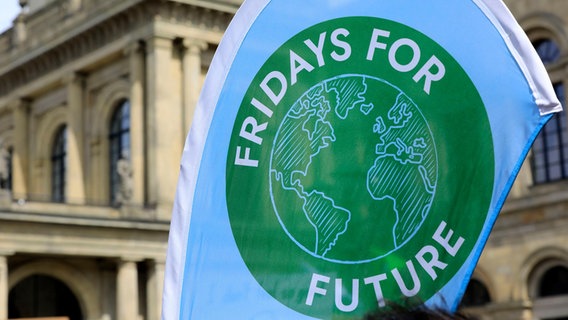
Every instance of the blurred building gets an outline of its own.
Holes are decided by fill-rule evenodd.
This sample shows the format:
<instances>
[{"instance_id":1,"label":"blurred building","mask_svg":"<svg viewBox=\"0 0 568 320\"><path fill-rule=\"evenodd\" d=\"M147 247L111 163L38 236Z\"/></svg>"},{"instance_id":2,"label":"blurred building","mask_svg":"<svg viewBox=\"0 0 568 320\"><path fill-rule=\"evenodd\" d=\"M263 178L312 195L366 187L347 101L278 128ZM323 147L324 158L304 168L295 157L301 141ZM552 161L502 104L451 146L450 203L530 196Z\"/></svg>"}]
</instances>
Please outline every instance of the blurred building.
<instances>
[{"instance_id":1,"label":"blurred building","mask_svg":"<svg viewBox=\"0 0 568 320\"><path fill-rule=\"evenodd\" d=\"M14 22L13 28L0 35L0 319L46 316L67 316L72 320L119 320L159 319L168 229L184 142L204 75L216 47L240 0L19 0L23 10Z\"/></svg>"},{"instance_id":2,"label":"blurred building","mask_svg":"<svg viewBox=\"0 0 568 320\"><path fill-rule=\"evenodd\" d=\"M21 0L22 12L14 22L13 28L0 35L0 319L45 316L66 316L73 320L112 320L159 319L160 304L169 221L183 146L203 78L218 43L241 0ZM553 118L538 138L500 216L468 288L463 304L467 311L482 319L568 319L568 139L565 112ZM564 102L568 69L568 0L505 0L545 61L560 100Z\"/></svg>"}]
</instances>

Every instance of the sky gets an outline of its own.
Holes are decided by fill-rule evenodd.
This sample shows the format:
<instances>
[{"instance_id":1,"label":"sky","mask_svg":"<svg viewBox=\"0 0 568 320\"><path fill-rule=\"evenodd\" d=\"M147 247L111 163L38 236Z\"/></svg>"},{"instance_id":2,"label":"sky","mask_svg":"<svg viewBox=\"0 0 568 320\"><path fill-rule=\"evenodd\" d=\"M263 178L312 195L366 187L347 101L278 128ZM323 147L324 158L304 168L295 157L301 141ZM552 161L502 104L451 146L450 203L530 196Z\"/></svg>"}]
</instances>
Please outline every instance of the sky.
<instances>
[{"instance_id":1,"label":"sky","mask_svg":"<svg viewBox=\"0 0 568 320\"><path fill-rule=\"evenodd\" d=\"M8 29L12 26L12 23L18 13L20 8L18 0L0 0L0 33L1 33Z\"/></svg>"}]
</instances>

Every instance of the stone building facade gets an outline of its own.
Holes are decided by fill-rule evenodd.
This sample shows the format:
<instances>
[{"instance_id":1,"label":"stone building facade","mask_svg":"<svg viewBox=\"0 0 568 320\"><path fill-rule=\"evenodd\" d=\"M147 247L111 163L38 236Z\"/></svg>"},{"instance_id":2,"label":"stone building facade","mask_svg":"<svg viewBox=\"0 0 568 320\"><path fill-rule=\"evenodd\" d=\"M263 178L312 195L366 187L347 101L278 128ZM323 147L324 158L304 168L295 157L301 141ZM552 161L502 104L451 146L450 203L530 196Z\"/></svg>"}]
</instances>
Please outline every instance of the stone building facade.
<instances>
[{"instance_id":1,"label":"stone building facade","mask_svg":"<svg viewBox=\"0 0 568 320\"><path fill-rule=\"evenodd\" d=\"M200 88L215 48L241 0L20 0L23 9L11 29L0 35L0 319L66 315L72 320L112 320L159 319L161 295L169 221L182 150ZM513 188L478 265L463 303L466 311L481 319L568 319L568 141L566 117L563 113L551 121L538 139ZM564 101L568 71L568 3L564 0L505 0L546 63L559 97Z\"/></svg>"},{"instance_id":2,"label":"stone building facade","mask_svg":"<svg viewBox=\"0 0 568 320\"><path fill-rule=\"evenodd\" d=\"M159 319L169 223L182 151L204 76L213 54L240 1L156 0L20 0L22 11L10 29L0 36L0 319L46 316L67 316L72 320L120 320Z\"/></svg>"}]
</instances>

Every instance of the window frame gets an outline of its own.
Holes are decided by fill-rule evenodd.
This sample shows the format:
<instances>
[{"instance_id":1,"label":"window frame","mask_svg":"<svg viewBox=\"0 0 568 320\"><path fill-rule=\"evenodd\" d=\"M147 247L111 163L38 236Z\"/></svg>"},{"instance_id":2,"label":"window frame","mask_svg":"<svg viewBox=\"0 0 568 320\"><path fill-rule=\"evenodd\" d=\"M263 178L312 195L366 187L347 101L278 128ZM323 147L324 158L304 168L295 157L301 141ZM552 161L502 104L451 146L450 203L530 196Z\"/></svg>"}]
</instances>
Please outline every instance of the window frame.
<instances>
[{"instance_id":1,"label":"window frame","mask_svg":"<svg viewBox=\"0 0 568 320\"><path fill-rule=\"evenodd\" d=\"M109 148L109 153L108 157L109 165L109 197L111 205L115 205L117 201L116 197L120 186L120 179L117 170L117 163L121 156L125 156L127 160L130 159L131 142L130 137L130 129L131 119L130 115L131 109L131 105L129 99L122 99L115 105L109 124L108 138Z\"/></svg>"},{"instance_id":2,"label":"window frame","mask_svg":"<svg viewBox=\"0 0 568 320\"><path fill-rule=\"evenodd\" d=\"M568 294L562 294L547 296L540 296L541 282L546 273L556 267L562 267L568 269L568 262L560 258L551 258L543 261L533 270L529 279L529 295L533 301L533 314L536 319L556 319L568 317L568 305L565 303L568 298Z\"/></svg>"},{"instance_id":3,"label":"window frame","mask_svg":"<svg viewBox=\"0 0 568 320\"><path fill-rule=\"evenodd\" d=\"M562 112L553 116L550 120L542 129L533 144L530 159L530 164L532 176L532 183L534 186L550 184L568 179L568 132L566 114L564 110ZM546 66L553 81L554 90L563 106L566 102L566 87L564 79L558 73L556 69L564 69L561 64L562 48L552 37L540 37L532 41L535 49ZM556 77L552 77L552 74L556 74Z\"/></svg>"},{"instance_id":4,"label":"window frame","mask_svg":"<svg viewBox=\"0 0 568 320\"><path fill-rule=\"evenodd\" d=\"M50 155L51 167L51 202L62 203L66 201L66 186L67 178L66 180L67 168L67 125L63 125L58 128L54 137Z\"/></svg>"}]
</instances>

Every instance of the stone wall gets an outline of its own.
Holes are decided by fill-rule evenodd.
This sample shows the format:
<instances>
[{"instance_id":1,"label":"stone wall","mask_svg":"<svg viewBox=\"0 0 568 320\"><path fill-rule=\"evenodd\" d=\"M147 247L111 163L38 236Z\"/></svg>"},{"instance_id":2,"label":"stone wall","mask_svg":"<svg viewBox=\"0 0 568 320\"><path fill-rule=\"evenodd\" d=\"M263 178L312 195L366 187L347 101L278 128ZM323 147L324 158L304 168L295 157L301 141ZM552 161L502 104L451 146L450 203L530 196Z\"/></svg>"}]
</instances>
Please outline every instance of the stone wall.
<instances>
[{"instance_id":1,"label":"stone wall","mask_svg":"<svg viewBox=\"0 0 568 320\"><path fill-rule=\"evenodd\" d=\"M96 0L55 0L43 3L30 0L12 29L0 35L0 139L2 146L12 152L12 188L0 193L0 319L7 319L9 294L14 287L31 276L44 275L61 281L77 298L85 320L119 320L159 319L169 222L175 193L182 151L200 89L213 54L240 1L216 1ZM111 171L109 136L111 118L120 102L129 101L129 145L132 174L131 197L118 205L111 202L109 175ZM55 134L66 125L65 202L52 202L52 157Z\"/></svg>"}]
</instances>

